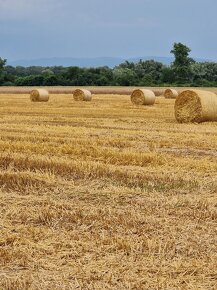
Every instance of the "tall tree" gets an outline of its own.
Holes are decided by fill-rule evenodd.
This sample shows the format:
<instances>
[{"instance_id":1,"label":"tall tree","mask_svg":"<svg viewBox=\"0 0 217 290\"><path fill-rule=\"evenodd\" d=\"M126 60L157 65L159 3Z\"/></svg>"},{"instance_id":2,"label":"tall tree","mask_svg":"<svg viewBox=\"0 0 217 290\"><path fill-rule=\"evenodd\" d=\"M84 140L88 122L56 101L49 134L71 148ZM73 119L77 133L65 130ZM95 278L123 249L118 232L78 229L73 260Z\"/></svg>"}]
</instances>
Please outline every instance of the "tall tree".
<instances>
[{"instance_id":1,"label":"tall tree","mask_svg":"<svg viewBox=\"0 0 217 290\"><path fill-rule=\"evenodd\" d=\"M4 68L6 64L6 59L4 59L0 58L0 86L4 81Z\"/></svg>"},{"instance_id":2,"label":"tall tree","mask_svg":"<svg viewBox=\"0 0 217 290\"><path fill-rule=\"evenodd\" d=\"M173 49L171 51L172 54L174 54L175 59L173 63L172 64L172 68L174 72L175 78L177 82L183 83L189 80L190 82L191 69L191 65L194 61L193 59L189 57L189 53L191 52L191 49L185 45L181 43L174 43Z\"/></svg>"}]
</instances>

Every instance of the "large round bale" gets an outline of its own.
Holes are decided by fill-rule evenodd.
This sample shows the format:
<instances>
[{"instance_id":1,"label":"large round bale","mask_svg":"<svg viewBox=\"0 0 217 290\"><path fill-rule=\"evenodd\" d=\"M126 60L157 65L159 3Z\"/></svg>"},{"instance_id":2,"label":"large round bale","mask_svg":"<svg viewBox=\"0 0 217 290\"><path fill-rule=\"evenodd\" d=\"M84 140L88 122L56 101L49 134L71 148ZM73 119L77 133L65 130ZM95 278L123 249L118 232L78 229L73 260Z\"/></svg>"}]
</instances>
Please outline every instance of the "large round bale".
<instances>
[{"instance_id":1,"label":"large round bale","mask_svg":"<svg viewBox=\"0 0 217 290\"><path fill-rule=\"evenodd\" d=\"M213 92L198 90L186 90L181 92L177 98L175 102L175 116L178 122L183 123L195 122L198 123L206 121L217 121L217 95Z\"/></svg>"},{"instance_id":2,"label":"large round bale","mask_svg":"<svg viewBox=\"0 0 217 290\"><path fill-rule=\"evenodd\" d=\"M92 95L90 91L86 89L76 89L73 94L74 100L77 101L91 101L92 97Z\"/></svg>"},{"instance_id":3,"label":"large round bale","mask_svg":"<svg viewBox=\"0 0 217 290\"><path fill-rule=\"evenodd\" d=\"M47 102L49 99L49 94L47 90L43 89L35 89L31 91L30 96L30 100L33 102Z\"/></svg>"},{"instance_id":4,"label":"large round bale","mask_svg":"<svg viewBox=\"0 0 217 290\"><path fill-rule=\"evenodd\" d=\"M178 94L178 92L174 89L166 89L164 93L164 97L168 99L173 99L177 98Z\"/></svg>"},{"instance_id":5,"label":"large round bale","mask_svg":"<svg viewBox=\"0 0 217 290\"><path fill-rule=\"evenodd\" d=\"M131 100L133 104L140 105L153 105L155 102L156 97L154 93L150 90L142 89L137 89L133 91L131 95Z\"/></svg>"},{"instance_id":6,"label":"large round bale","mask_svg":"<svg viewBox=\"0 0 217 290\"><path fill-rule=\"evenodd\" d=\"M154 92L155 96L160 96L164 95L165 90L163 89L153 89L152 91Z\"/></svg>"}]
</instances>

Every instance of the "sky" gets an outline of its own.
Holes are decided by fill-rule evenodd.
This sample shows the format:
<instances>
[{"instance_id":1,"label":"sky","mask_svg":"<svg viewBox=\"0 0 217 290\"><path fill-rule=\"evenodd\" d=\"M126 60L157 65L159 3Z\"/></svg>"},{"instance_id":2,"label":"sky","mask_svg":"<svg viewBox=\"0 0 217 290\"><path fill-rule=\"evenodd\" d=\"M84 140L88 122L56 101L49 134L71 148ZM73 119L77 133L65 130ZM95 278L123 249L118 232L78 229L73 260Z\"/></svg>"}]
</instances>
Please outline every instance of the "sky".
<instances>
[{"instance_id":1,"label":"sky","mask_svg":"<svg viewBox=\"0 0 217 290\"><path fill-rule=\"evenodd\" d=\"M191 56L213 60L217 61L217 0L211 0L86 0L0 0L0 57L10 60L27 59L34 59L48 57L120 57L125 58L145 56L170 56L170 51L174 42L182 42L192 49Z\"/></svg>"}]
</instances>

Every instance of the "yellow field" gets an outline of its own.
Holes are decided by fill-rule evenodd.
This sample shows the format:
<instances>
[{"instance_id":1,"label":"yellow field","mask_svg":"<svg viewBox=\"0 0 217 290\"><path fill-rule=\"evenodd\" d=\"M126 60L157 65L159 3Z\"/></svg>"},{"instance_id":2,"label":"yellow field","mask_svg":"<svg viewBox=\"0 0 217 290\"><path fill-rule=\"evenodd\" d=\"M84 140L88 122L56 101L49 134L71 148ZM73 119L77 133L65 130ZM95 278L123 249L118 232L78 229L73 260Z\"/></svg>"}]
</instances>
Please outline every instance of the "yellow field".
<instances>
[{"instance_id":1,"label":"yellow field","mask_svg":"<svg viewBox=\"0 0 217 290\"><path fill-rule=\"evenodd\" d=\"M75 103L70 95L51 95L49 103L30 103L28 95L2 95L0 97L0 222L0 289L14 290L105 289L146 289L151 290L172 289L217 289L217 123L189 124L178 124L174 117L174 100L167 100L162 97L157 98L156 105L152 107L136 107L131 104L129 96L111 96L100 95L94 96L92 102Z\"/></svg>"},{"instance_id":2,"label":"yellow field","mask_svg":"<svg viewBox=\"0 0 217 290\"><path fill-rule=\"evenodd\" d=\"M133 91L134 90L139 88L137 87L132 87L110 86L85 86L87 87L82 87L89 90L94 94L114 94L127 95L131 95ZM3 87L5 86L0 86L0 94L29 94L33 89L37 89L42 88L40 87L35 86L23 87L9 86ZM79 86L50 86L48 87L43 87L44 88L50 92L48 93L55 94L70 94L74 91L79 88L82 88ZM152 90L156 92L160 91L164 91L167 87L144 87L144 88ZM206 90L211 91L215 93L217 93L217 88L209 88L203 87L198 89L202 90ZM187 89L191 89L188 87L172 87L178 91L181 91Z\"/></svg>"}]
</instances>

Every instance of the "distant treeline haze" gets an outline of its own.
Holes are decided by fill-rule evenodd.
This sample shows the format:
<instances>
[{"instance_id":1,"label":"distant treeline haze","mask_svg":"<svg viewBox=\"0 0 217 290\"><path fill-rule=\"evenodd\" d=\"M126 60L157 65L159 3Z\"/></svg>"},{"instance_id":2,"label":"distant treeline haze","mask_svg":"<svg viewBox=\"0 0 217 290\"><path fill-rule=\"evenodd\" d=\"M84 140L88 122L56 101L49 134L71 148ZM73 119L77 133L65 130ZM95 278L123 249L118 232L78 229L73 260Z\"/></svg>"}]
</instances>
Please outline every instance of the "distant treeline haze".
<instances>
[{"instance_id":1,"label":"distant treeline haze","mask_svg":"<svg viewBox=\"0 0 217 290\"><path fill-rule=\"evenodd\" d=\"M7 64L5 59L0 58L0 85L3 86L166 86L170 85L179 86L217 86L217 62L196 62L188 56L191 50L186 46L180 43L175 43L171 52L175 57L174 62L168 66L154 60L142 61L135 63L127 61L117 66L112 69L108 67L91 68L67 67L58 66L50 67L32 66L27 68L20 66L14 67L5 65Z\"/></svg>"}]
</instances>

